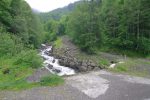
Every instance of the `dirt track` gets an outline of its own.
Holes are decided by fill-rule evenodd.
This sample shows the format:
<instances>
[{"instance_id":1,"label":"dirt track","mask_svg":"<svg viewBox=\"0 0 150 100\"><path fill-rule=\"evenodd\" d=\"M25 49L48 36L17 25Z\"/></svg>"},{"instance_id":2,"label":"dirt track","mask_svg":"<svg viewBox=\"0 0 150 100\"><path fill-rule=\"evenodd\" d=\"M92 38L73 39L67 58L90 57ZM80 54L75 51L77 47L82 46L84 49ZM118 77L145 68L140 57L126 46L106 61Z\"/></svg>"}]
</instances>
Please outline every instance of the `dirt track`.
<instances>
[{"instance_id":1,"label":"dirt track","mask_svg":"<svg viewBox=\"0 0 150 100\"><path fill-rule=\"evenodd\" d=\"M6 91L0 92L0 100L149 100L150 98L150 79L147 79L138 77L134 77L125 75L115 74L104 71L99 71L95 72L92 72L84 74L79 74L74 76L68 77L65 78L66 82L63 86L53 87L40 87L22 91L15 92L13 91Z\"/></svg>"}]
</instances>

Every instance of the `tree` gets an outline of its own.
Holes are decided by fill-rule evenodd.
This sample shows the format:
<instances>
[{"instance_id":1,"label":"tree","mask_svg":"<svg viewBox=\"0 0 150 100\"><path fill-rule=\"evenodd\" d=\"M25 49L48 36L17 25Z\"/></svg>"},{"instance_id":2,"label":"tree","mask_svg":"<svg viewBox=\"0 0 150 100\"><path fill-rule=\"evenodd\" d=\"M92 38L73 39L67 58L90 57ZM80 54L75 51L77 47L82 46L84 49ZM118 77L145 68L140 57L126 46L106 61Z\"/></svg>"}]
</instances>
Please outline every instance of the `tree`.
<instances>
[{"instance_id":1,"label":"tree","mask_svg":"<svg viewBox=\"0 0 150 100\"><path fill-rule=\"evenodd\" d=\"M68 32L72 37L75 43L79 45L81 48L83 50L89 53L94 53L95 49L99 47L102 43L101 42L102 39L101 38L100 28L99 23L96 22L99 22L99 17L97 13L98 10L97 10L95 6L97 6L97 2L96 2L92 0L93 1L83 1L69 17L68 26L67 24L68 28L67 27L68 31Z\"/></svg>"},{"instance_id":2,"label":"tree","mask_svg":"<svg viewBox=\"0 0 150 100\"><path fill-rule=\"evenodd\" d=\"M42 41L42 36L43 38L42 31L42 27L40 23L39 22L38 18L33 14L31 9L29 5L24 1L20 0L12 0L11 4L10 5L11 9L11 13L12 19L11 28L10 32L15 33L13 34L19 35L24 43L28 45L28 44L32 44L36 47L40 46L39 45Z\"/></svg>"}]
</instances>

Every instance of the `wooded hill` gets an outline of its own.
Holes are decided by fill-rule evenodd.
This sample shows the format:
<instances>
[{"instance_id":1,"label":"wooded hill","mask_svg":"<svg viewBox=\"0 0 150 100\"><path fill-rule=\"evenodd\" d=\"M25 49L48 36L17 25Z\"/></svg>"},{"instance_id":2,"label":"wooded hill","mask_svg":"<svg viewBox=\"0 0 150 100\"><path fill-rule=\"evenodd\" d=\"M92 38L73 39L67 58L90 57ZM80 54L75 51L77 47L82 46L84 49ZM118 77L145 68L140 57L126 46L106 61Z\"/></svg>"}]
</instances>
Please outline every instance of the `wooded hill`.
<instances>
[{"instance_id":1,"label":"wooded hill","mask_svg":"<svg viewBox=\"0 0 150 100\"><path fill-rule=\"evenodd\" d=\"M78 4L80 4L80 1L77 2L73 3L72 3L67 6L60 8L58 8L52 11L44 13L40 13L40 12L36 14L40 17L41 20L45 22L51 19L58 20L60 20L63 16L67 15L73 11Z\"/></svg>"},{"instance_id":2,"label":"wooded hill","mask_svg":"<svg viewBox=\"0 0 150 100\"><path fill-rule=\"evenodd\" d=\"M116 0L82 0L82 1L78 3L73 11L65 16L61 17L61 19L57 21L54 19L60 18L61 13L60 16L56 14L57 13L62 10L63 13L63 9L55 10L56 11L48 13L52 16L54 12L56 16L52 19L51 18L45 24L46 31L53 34L63 34L60 31L63 26L63 33L67 34L71 36L75 44L77 44L82 50L90 53L94 53L97 49L104 48L104 47L114 49L132 51L146 55L150 52L150 1L148 0ZM55 22L55 26L60 26L53 28ZM61 23L61 25L59 24L57 23Z\"/></svg>"}]
</instances>

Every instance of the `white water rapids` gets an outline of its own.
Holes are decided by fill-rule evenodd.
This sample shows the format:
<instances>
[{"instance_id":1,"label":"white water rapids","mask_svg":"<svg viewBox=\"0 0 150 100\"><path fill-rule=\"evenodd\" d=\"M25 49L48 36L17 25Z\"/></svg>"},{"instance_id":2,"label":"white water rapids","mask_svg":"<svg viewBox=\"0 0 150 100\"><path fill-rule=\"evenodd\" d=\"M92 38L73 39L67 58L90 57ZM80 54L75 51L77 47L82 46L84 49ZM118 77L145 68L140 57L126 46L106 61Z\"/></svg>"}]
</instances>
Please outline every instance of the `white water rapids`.
<instances>
[{"instance_id":1,"label":"white water rapids","mask_svg":"<svg viewBox=\"0 0 150 100\"><path fill-rule=\"evenodd\" d=\"M50 54L48 53L52 51L52 46L47 46L44 44L41 45L45 48L41 50L40 54L44 59L43 66L49 71L54 74L56 74L60 76L69 75L74 75L75 73L76 72L72 69L64 66L59 65L59 60L54 58L55 57L47 55Z\"/></svg>"}]
</instances>

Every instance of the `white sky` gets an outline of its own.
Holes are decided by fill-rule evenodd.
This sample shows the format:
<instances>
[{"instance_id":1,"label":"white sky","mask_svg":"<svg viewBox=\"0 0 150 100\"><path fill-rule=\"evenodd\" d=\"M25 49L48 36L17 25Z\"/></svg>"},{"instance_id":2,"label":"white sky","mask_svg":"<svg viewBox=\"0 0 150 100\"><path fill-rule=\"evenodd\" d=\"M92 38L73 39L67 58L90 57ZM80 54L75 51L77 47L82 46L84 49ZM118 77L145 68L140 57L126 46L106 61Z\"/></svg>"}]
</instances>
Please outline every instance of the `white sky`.
<instances>
[{"instance_id":1,"label":"white sky","mask_svg":"<svg viewBox=\"0 0 150 100\"><path fill-rule=\"evenodd\" d=\"M75 2L76 1L80 1L78 0L24 0L28 2L31 7L38 10L38 11L45 12L51 11L57 8L60 8L66 6L71 3Z\"/></svg>"}]
</instances>

